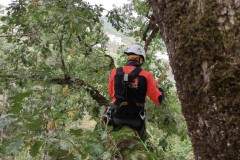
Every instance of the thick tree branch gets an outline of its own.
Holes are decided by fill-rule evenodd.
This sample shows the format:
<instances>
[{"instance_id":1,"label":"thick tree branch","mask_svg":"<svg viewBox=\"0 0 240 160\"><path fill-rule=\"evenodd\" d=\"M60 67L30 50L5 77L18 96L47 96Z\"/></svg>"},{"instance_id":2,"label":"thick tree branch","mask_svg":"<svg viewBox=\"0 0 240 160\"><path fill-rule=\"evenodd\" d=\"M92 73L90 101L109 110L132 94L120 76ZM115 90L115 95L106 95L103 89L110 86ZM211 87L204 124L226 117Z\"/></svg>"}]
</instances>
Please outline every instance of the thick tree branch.
<instances>
[{"instance_id":1,"label":"thick tree branch","mask_svg":"<svg viewBox=\"0 0 240 160\"><path fill-rule=\"evenodd\" d=\"M77 78L75 79L68 78L66 79L52 79L51 82L54 83L62 85L68 84L69 85L76 85L83 86L86 90L87 91L88 91L93 99L96 100L99 105L102 106L108 105L108 100L103 96L99 93L99 91L92 86L88 84L87 84L82 80Z\"/></svg>"},{"instance_id":2,"label":"thick tree branch","mask_svg":"<svg viewBox=\"0 0 240 160\"><path fill-rule=\"evenodd\" d=\"M151 33L147 39L146 39L144 47L145 52L147 52L148 47L157 33L158 33L159 29L160 28L155 28Z\"/></svg>"},{"instance_id":3,"label":"thick tree branch","mask_svg":"<svg viewBox=\"0 0 240 160\"><path fill-rule=\"evenodd\" d=\"M148 32L154 29L155 27L156 29L156 26L155 19L153 15L150 16L148 15L145 16L149 19L149 21L148 25L144 32L142 36L142 40L145 41L146 41Z\"/></svg>"},{"instance_id":4,"label":"thick tree branch","mask_svg":"<svg viewBox=\"0 0 240 160\"><path fill-rule=\"evenodd\" d=\"M142 36L142 40L146 42L145 43L144 50L147 51L148 47L152 41L152 40L155 36L159 30L159 28L157 24L154 16L152 14L151 17L147 16L149 19L150 20L148 25ZM149 36L148 35L149 32L151 32Z\"/></svg>"},{"instance_id":5,"label":"thick tree branch","mask_svg":"<svg viewBox=\"0 0 240 160\"><path fill-rule=\"evenodd\" d=\"M50 82L62 85L64 84L73 85L79 85L83 87L88 93L89 91L90 96L97 102L99 106L107 106L109 103L107 99L102 95L99 92L99 91L92 86L88 84L87 85L84 81L77 78L78 79L73 79L70 78L66 79L52 79L52 81ZM97 105L94 109L94 113L96 116L99 115L100 111L98 106Z\"/></svg>"},{"instance_id":6,"label":"thick tree branch","mask_svg":"<svg viewBox=\"0 0 240 160\"><path fill-rule=\"evenodd\" d=\"M101 95L99 91L92 86L86 83L82 80L78 78L68 78L70 77L62 79L60 78L55 78L47 80L45 81L52 83L62 85L75 85L83 87L98 104L100 106L106 106L110 103L109 102L103 95ZM27 81L31 80L36 81L43 81L45 76L41 75L36 75L12 74L7 75L1 74L1 80L7 81L8 80L11 78L16 79L27 80ZM97 115L100 111L98 106L94 108L94 111Z\"/></svg>"},{"instance_id":7,"label":"thick tree branch","mask_svg":"<svg viewBox=\"0 0 240 160\"><path fill-rule=\"evenodd\" d=\"M240 8L235 6L237 1L212 1L206 0L189 2L185 1L163 0L149 0L155 17L161 31L161 35L166 45L169 56L170 63L173 70L174 78L176 82L176 86L181 104L181 110L186 121L196 160L209 159L240 159L240 141L239 126L240 122L239 115L240 98L239 89L240 91L239 76L240 71L239 67L233 66L232 63L240 64L239 57L239 39L240 35L239 28L239 22L235 21L232 23L227 20L232 19L234 20L240 17ZM207 3L209 5L202 5Z\"/></svg>"},{"instance_id":8,"label":"thick tree branch","mask_svg":"<svg viewBox=\"0 0 240 160\"><path fill-rule=\"evenodd\" d=\"M110 64L108 65L109 67L109 69L113 69L115 67L114 63L114 59L109 55L105 54L107 55L104 55L104 56L109 58L110 60Z\"/></svg>"}]
</instances>

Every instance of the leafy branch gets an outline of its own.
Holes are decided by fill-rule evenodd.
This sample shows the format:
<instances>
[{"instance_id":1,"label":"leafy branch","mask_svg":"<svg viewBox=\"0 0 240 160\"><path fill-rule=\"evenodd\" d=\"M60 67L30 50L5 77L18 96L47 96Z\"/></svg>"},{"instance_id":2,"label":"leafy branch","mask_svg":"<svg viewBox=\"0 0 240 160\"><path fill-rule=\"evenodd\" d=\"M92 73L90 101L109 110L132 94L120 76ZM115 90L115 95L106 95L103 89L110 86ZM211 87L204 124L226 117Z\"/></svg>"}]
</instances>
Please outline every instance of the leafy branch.
<instances>
[{"instance_id":1,"label":"leafy branch","mask_svg":"<svg viewBox=\"0 0 240 160\"><path fill-rule=\"evenodd\" d=\"M88 93L89 91L90 96L100 105L98 106L107 106L109 103L109 101L102 95L100 93L97 89L90 85L86 83L82 80L78 78L73 78L67 77L62 79L60 78L56 78L45 80L44 79L45 76L43 75L33 75L15 74L6 74L8 75L1 74L3 80L5 76L5 79L13 78L16 79L25 79L29 81L29 80L40 81L44 81L56 84L63 85L77 85L83 87ZM99 114L99 110L96 106L95 111L95 113Z\"/></svg>"},{"instance_id":2,"label":"leafy branch","mask_svg":"<svg viewBox=\"0 0 240 160\"><path fill-rule=\"evenodd\" d=\"M23 34L9 35L0 35L0 37L4 38L11 37L27 37L25 36L30 37L37 34L39 32L33 32L31 33Z\"/></svg>"},{"instance_id":3,"label":"leafy branch","mask_svg":"<svg viewBox=\"0 0 240 160\"><path fill-rule=\"evenodd\" d=\"M82 86L85 90L89 92L92 98L97 101L97 103L101 106L105 106L109 104L107 103L109 103L107 99L99 93L99 91L92 86L88 84L87 84L82 80L77 78L75 79L67 78L65 79L52 79L51 82L54 83L62 85L67 85L65 84L72 85L78 85ZM99 112L99 110L95 110L98 112Z\"/></svg>"}]
</instances>

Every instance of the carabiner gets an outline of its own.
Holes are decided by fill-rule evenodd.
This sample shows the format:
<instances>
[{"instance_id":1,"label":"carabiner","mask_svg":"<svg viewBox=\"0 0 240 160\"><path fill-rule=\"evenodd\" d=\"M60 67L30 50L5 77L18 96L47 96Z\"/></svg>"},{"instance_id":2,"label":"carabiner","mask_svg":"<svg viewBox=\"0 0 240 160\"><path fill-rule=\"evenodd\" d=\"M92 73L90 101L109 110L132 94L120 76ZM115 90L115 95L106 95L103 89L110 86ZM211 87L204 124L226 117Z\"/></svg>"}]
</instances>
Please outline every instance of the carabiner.
<instances>
[{"instance_id":1,"label":"carabiner","mask_svg":"<svg viewBox=\"0 0 240 160\"><path fill-rule=\"evenodd\" d=\"M140 111L139 114L142 120L145 120L146 116L144 109L143 111ZM143 114L142 115L142 113L143 113Z\"/></svg>"}]
</instances>

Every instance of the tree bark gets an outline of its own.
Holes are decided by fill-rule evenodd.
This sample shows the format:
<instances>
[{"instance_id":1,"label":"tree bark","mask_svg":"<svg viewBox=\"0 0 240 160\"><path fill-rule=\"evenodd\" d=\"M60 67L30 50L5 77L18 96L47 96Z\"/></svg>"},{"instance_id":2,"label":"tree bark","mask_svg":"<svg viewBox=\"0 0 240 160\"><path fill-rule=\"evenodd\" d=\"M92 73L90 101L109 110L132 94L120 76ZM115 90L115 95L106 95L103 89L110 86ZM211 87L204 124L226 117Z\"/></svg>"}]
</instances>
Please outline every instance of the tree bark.
<instances>
[{"instance_id":1,"label":"tree bark","mask_svg":"<svg viewBox=\"0 0 240 160\"><path fill-rule=\"evenodd\" d=\"M192 143L195 156L195 159L202 160L210 159L221 160L240 159L240 108L240 15L240 0L193 0L189 1L185 0L149 0L149 3L152 8L163 38L167 47L170 62L176 82L178 94L181 102L182 112L185 118Z\"/></svg>"}]
</instances>

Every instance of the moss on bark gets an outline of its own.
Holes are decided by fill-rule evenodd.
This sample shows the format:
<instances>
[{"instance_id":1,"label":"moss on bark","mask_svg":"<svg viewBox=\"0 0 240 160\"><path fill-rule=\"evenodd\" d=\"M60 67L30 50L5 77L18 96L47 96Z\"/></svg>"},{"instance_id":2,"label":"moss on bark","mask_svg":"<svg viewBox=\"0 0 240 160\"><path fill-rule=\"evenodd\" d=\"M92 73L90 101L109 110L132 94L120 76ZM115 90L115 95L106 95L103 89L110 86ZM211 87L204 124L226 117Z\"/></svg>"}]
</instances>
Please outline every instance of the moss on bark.
<instances>
[{"instance_id":1,"label":"moss on bark","mask_svg":"<svg viewBox=\"0 0 240 160\"><path fill-rule=\"evenodd\" d=\"M205 0L201 1L196 1L192 0L191 2L183 0L175 1L176 0L162 1L149 0L159 25L168 50L171 66L172 66L179 96L182 106L182 111L187 123L189 132L192 142L196 159L229 159L240 158L240 152L239 148L240 144L239 130L237 126L240 122L239 118L240 112L237 108L240 106L240 82L239 78L240 68L240 58L239 60L240 47L239 43L240 37L239 26L240 8L234 6L234 2L226 4L226 1Z\"/></svg>"}]
</instances>

